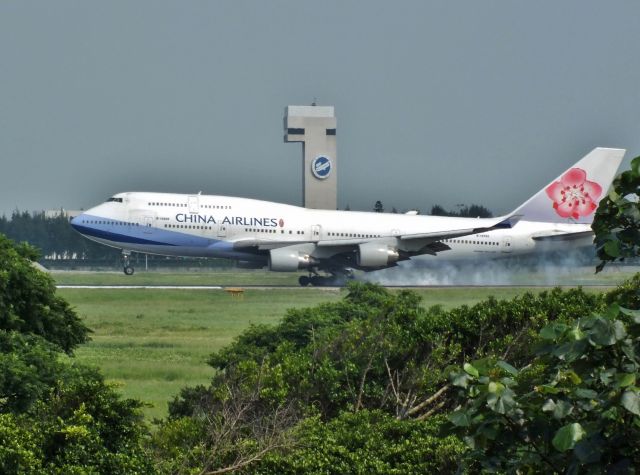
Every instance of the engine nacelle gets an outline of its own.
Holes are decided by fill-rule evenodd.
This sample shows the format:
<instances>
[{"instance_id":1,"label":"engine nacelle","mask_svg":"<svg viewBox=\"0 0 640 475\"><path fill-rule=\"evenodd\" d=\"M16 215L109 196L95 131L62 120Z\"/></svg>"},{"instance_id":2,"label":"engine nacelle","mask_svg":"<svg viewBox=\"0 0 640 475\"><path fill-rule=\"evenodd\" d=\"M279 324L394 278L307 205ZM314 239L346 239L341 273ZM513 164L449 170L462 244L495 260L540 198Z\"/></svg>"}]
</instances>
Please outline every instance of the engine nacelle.
<instances>
[{"instance_id":1,"label":"engine nacelle","mask_svg":"<svg viewBox=\"0 0 640 475\"><path fill-rule=\"evenodd\" d=\"M369 243L360 244L359 247L357 257L357 264L361 267L376 268L388 266L398 261L399 257L397 249L391 247L386 244L373 242L367 242Z\"/></svg>"},{"instance_id":2,"label":"engine nacelle","mask_svg":"<svg viewBox=\"0 0 640 475\"><path fill-rule=\"evenodd\" d=\"M303 268L307 268L311 263L311 259L309 255L301 253L298 249L293 249L286 247L282 248L272 249L269 254L269 259L268 266L271 271L282 272L293 272Z\"/></svg>"}]
</instances>

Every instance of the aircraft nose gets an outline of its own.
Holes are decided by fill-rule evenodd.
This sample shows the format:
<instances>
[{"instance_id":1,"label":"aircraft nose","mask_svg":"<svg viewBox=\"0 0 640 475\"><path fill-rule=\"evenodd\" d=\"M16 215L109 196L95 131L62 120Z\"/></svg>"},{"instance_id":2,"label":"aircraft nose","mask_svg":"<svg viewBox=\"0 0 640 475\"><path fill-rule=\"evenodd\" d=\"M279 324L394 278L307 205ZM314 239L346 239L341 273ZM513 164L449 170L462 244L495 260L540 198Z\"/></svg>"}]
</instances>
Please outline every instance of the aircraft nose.
<instances>
[{"instance_id":1,"label":"aircraft nose","mask_svg":"<svg viewBox=\"0 0 640 475\"><path fill-rule=\"evenodd\" d=\"M80 227L84 217L85 216L84 213L81 214L71 219L70 223L72 227L76 230L79 230Z\"/></svg>"}]
</instances>

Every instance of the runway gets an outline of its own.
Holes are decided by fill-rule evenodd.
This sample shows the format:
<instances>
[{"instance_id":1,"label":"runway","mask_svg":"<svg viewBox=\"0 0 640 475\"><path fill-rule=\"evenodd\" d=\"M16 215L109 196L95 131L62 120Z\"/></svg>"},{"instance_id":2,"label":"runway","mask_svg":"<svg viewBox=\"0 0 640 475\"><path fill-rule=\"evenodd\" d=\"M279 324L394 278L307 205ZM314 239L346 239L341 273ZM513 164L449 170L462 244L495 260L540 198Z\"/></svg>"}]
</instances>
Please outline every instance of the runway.
<instances>
[{"instance_id":1,"label":"runway","mask_svg":"<svg viewBox=\"0 0 640 475\"><path fill-rule=\"evenodd\" d=\"M287 290L339 290L346 287L332 286L304 287L298 286L274 285L226 285L222 286L210 285L57 285L56 289L96 289L115 290L138 289L161 290L214 290L239 289L268 290L274 289ZM471 285L381 285L386 288L397 289L472 289L495 288L570 288L580 287L587 288L600 288L605 289L614 288L618 285L608 284L571 284L565 285L543 284L515 284Z\"/></svg>"}]
</instances>

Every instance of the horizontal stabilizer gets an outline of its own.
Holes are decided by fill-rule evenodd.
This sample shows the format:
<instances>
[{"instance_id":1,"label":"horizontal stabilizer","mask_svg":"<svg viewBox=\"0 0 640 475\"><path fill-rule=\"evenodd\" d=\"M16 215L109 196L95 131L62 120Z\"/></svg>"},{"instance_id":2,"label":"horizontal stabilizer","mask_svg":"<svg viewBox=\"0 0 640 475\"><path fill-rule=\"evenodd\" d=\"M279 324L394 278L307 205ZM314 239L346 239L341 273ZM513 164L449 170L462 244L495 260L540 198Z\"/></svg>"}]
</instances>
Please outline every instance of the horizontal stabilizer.
<instances>
[{"instance_id":1,"label":"horizontal stabilizer","mask_svg":"<svg viewBox=\"0 0 640 475\"><path fill-rule=\"evenodd\" d=\"M547 242L555 242L572 241L589 237L593 237L594 234L593 231L580 231L582 232L560 233L554 234L538 235L532 236L532 239L536 241Z\"/></svg>"}]
</instances>

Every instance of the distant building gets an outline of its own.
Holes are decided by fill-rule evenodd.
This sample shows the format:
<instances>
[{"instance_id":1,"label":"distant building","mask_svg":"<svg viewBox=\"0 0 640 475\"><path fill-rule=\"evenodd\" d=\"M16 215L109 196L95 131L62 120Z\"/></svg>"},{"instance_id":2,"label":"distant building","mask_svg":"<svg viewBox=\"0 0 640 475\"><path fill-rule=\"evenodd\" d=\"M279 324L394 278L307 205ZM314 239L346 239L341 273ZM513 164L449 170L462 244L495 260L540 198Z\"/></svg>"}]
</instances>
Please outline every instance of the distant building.
<instances>
[{"instance_id":1,"label":"distant building","mask_svg":"<svg viewBox=\"0 0 640 475\"><path fill-rule=\"evenodd\" d=\"M303 206L307 208L336 210L337 206L337 168L336 145L336 119L333 106L288 106L285 110L284 124L285 128L285 142L303 142L303 168L302 172L303 186Z\"/></svg>"}]
</instances>

